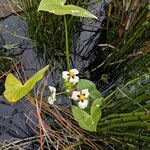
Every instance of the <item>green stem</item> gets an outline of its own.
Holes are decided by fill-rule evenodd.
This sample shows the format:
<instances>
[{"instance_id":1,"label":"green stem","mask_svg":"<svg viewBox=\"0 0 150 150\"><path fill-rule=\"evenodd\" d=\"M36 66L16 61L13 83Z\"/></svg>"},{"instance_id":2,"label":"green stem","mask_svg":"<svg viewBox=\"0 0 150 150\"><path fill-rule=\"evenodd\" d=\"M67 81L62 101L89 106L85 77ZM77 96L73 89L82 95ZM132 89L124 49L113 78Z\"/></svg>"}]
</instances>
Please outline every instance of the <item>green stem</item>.
<instances>
[{"instance_id":1,"label":"green stem","mask_svg":"<svg viewBox=\"0 0 150 150\"><path fill-rule=\"evenodd\" d=\"M60 95L68 93L69 92L64 91L64 92L57 93L56 95Z\"/></svg>"},{"instance_id":2,"label":"green stem","mask_svg":"<svg viewBox=\"0 0 150 150\"><path fill-rule=\"evenodd\" d=\"M66 52L66 58L67 66L67 70L70 70L70 64L69 51L69 47L68 36L68 32L67 25L66 18L64 15L64 19L65 31L65 38Z\"/></svg>"},{"instance_id":3,"label":"green stem","mask_svg":"<svg viewBox=\"0 0 150 150\"><path fill-rule=\"evenodd\" d=\"M148 122L146 122L142 121L144 122L138 121L131 121L133 122L128 122L122 123L112 124L102 128L98 128L98 132L104 132L109 130L113 128L126 127L148 127L146 128L150 129L150 123Z\"/></svg>"},{"instance_id":4,"label":"green stem","mask_svg":"<svg viewBox=\"0 0 150 150\"><path fill-rule=\"evenodd\" d=\"M109 132L106 131L105 133L113 135L121 136L125 136L123 137L127 136L128 138L131 137L135 139L140 139L144 140L148 141L146 140L150 141L150 137L141 135L141 134L130 133L126 132L127 133L122 133L118 132L120 133L116 132L112 132L108 131Z\"/></svg>"},{"instance_id":5,"label":"green stem","mask_svg":"<svg viewBox=\"0 0 150 150\"><path fill-rule=\"evenodd\" d=\"M116 114L112 114L106 117L101 119L101 122L109 119L115 118L128 117L133 116L137 116L146 114L149 115L147 112L133 112L135 113L130 113Z\"/></svg>"},{"instance_id":6,"label":"green stem","mask_svg":"<svg viewBox=\"0 0 150 150\"><path fill-rule=\"evenodd\" d=\"M98 125L103 127L104 126L117 123L124 123L122 122L126 123L124 122L134 121L138 121L138 120L142 121L149 120L150 119L150 115L143 114L145 115L136 116L132 116L123 118L119 118L108 120L103 121L105 122L100 122Z\"/></svg>"}]
</instances>

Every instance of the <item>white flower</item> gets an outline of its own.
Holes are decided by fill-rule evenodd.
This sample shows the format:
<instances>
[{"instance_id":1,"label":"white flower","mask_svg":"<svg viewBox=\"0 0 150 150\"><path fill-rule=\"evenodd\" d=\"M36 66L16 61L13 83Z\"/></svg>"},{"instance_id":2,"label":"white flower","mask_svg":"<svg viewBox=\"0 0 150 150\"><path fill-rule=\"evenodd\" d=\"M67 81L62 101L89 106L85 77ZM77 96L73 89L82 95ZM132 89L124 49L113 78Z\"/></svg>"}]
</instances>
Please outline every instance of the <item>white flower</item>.
<instances>
[{"instance_id":1,"label":"white flower","mask_svg":"<svg viewBox=\"0 0 150 150\"><path fill-rule=\"evenodd\" d=\"M53 92L56 93L56 88L52 86L49 86L49 89L52 94Z\"/></svg>"},{"instance_id":2,"label":"white flower","mask_svg":"<svg viewBox=\"0 0 150 150\"><path fill-rule=\"evenodd\" d=\"M80 95L80 91L73 91L72 94L71 98L76 101L77 100L79 100Z\"/></svg>"},{"instance_id":3,"label":"white flower","mask_svg":"<svg viewBox=\"0 0 150 150\"><path fill-rule=\"evenodd\" d=\"M75 75L79 74L79 71L76 69L72 69L68 71L63 71L62 74L62 78L67 81L69 81L71 83L75 84L79 82L79 77Z\"/></svg>"},{"instance_id":4,"label":"white flower","mask_svg":"<svg viewBox=\"0 0 150 150\"><path fill-rule=\"evenodd\" d=\"M57 99L52 96L49 96L48 98L48 102L50 105L54 105L53 104L56 100Z\"/></svg>"},{"instance_id":5,"label":"white flower","mask_svg":"<svg viewBox=\"0 0 150 150\"><path fill-rule=\"evenodd\" d=\"M81 109L85 109L88 105L88 100L85 99L84 101L80 101L79 100L78 105Z\"/></svg>"},{"instance_id":6,"label":"white flower","mask_svg":"<svg viewBox=\"0 0 150 150\"><path fill-rule=\"evenodd\" d=\"M84 95L84 96L87 100L88 99L90 95L90 94L88 90L89 89L85 89L80 92Z\"/></svg>"},{"instance_id":7,"label":"white flower","mask_svg":"<svg viewBox=\"0 0 150 150\"><path fill-rule=\"evenodd\" d=\"M71 98L76 101L80 101L78 103L78 105L81 109L85 109L87 107L88 103L88 99L90 94L88 90L89 89L85 89L80 92L81 91L73 91Z\"/></svg>"},{"instance_id":8,"label":"white flower","mask_svg":"<svg viewBox=\"0 0 150 150\"><path fill-rule=\"evenodd\" d=\"M49 88L50 92L51 92L49 97L48 98L48 102L51 106L56 100L56 88L52 86L49 86Z\"/></svg>"}]
</instances>

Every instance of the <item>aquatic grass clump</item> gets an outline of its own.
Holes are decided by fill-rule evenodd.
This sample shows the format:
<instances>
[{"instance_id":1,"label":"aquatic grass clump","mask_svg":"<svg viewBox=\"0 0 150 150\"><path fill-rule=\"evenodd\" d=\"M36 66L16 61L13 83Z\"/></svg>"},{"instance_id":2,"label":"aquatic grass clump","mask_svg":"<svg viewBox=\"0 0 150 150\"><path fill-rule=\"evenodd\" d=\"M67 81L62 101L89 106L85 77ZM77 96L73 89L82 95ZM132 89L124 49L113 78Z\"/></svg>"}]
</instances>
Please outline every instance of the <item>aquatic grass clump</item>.
<instances>
[{"instance_id":1,"label":"aquatic grass clump","mask_svg":"<svg viewBox=\"0 0 150 150\"><path fill-rule=\"evenodd\" d=\"M104 99L104 104L102 108L103 112L103 118L100 120L98 128L99 131L107 134L111 137L112 143L117 141L123 143L121 142L126 143L127 146L137 149L141 147L142 149L150 147L148 145L150 139L150 104L149 102L150 98L150 72L148 72L144 74L139 76L138 78L134 78L134 79L123 84L114 91ZM127 145L130 144L132 145Z\"/></svg>"},{"instance_id":2,"label":"aquatic grass clump","mask_svg":"<svg viewBox=\"0 0 150 150\"><path fill-rule=\"evenodd\" d=\"M82 17L86 17L91 18L98 19L97 17L88 11L87 10L75 5L66 5L67 0L63 0L63 1L61 0L57 2L56 1L42 0L41 0L40 4L38 8L38 11L44 11L55 14L55 15L64 16L65 35L65 53L66 57L67 69L70 70L70 53L69 46L68 29L67 24L66 15L69 14L73 16Z\"/></svg>"},{"instance_id":3,"label":"aquatic grass clump","mask_svg":"<svg viewBox=\"0 0 150 150\"><path fill-rule=\"evenodd\" d=\"M23 10L23 14L27 20L29 33L30 38L34 40L36 44L37 48L35 50L36 53L39 58L42 58L41 62L45 63L50 61L51 60L58 61L63 63L62 59L66 57L65 54L65 40L64 36L65 34L64 17L62 16L58 16L50 13L44 12L40 12L39 14L38 9L40 2L40 0L30 0L32 1L24 0L19 0L19 4L22 10ZM76 42L73 40L78 38L75 36L78 36L77 31L80 31L82 24L82 23L78 17L66 16L67 29L68 31L69 47L70 49L72 45L73 47L73 41ZM71 4L84 7L83 6L83 4L78 0L79 1L71 0L72 1L67 0L67 4ZM89 0L85 0L86 3Z\"/></svg>"},{"instance_id":4,"label":"aquatic grass clump","mask_svg":"<svg viewBox=\"0 0 150 150\"><path fill-rule=\"evenodd\" d=\"M0 77L4 75L2 74L10 70L11 70L11 65L14 65L15 54L12 54L11 48L12 49L16 48L12 45L12 46L8 44L5 45L5 44L2 46L0 46Z\"/></svg>"},{"instance_id":5,"label":"aquatic grass clump","mask_svg":"<svg viewBox=\"0 0 150 150\"><path fill-rule=\"evenodd\" d=\"M94 37L92 42L95 42L92 49L84 56L91 62L88 68L89 72L91 75L92 79L96 80L97 82L101 83L101 77L104 73L108 75L110 81L115 81L118 77L122 76L128 79L130 73L134 70L138 70L142 72L144 68L143 66L150 67L149 63L149 55L150 53L147 47L149 42L150 36L150 14L148 6L149 2L144 0L140 1L121 1L113 0L108 4L106 4L106 17L103 21L102 26L99 31L95 33L96 41Z\"/></svg>"}]
</instances>

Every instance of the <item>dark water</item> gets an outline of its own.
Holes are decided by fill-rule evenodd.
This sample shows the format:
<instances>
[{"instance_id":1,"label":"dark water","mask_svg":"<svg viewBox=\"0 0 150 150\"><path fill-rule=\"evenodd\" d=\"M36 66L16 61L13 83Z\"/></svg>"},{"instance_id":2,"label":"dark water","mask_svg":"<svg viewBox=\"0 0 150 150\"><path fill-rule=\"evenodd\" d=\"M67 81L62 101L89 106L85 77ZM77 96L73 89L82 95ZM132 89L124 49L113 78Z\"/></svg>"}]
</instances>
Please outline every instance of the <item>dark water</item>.
<instances>
[{"instance_id":1,"label":"dark water","mask_svg":"<svg viewBox=\"0 0 150 150\"><path fill-rule=\"evenodd\" d=\"M29 126L29 125L33 126L33 123L37 124L37 121L35 115L36 111L35 109L28 100L24 99L18 102L13 104L9 104L4 98L0 98L0 140L2 141L6 141L6 143L11 143L20 139L23 139L35 136L35 134ZM38 61L34 58L36 57L33 52L32 49L32 42L26 37L28 37L27 32L27 25L23 20L16 16L13 15L5 19L0 20L0 27L1 43L0 47L6 44L14 44L19 45L18 48L13 50L15 54L21 52L24 47L25 49L21 56L20 54L18 59L22 59L22 63L26 71L26 74L30 76L40 68ZM29 149L31 145L28 147L23 147ZM2 84L1 83L1 89L4 89L2 88Z\"/></svg>"},{"instance_id":2,"label":"dark water","mask_svg":"<svg viewBox=\"0 0 150 150\"><path fill-rule=\"evenodd\" d=\"M19 102L12 104L8 104L5 100L1 98L0 101L0 139L2 140L6 140L10 142L12 142L17 138L21 139L26 138L32 135L33 131L32 133L28 125L28 122L30 125L30 121L29 118L34 122L36 123L36 120L34 115L35 111L35 108L28 102L30 101L25 100L25 99Z\"/></svg>"}]
</instances>

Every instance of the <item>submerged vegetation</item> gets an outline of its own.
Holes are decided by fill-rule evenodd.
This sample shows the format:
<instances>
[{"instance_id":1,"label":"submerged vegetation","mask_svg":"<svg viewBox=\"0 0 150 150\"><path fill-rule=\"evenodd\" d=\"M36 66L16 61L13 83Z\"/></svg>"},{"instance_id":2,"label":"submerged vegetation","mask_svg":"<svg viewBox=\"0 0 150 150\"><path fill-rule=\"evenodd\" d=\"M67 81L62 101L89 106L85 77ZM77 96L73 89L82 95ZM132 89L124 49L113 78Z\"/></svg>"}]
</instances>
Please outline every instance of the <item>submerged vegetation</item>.
<instances>
[{"instance_id":1,"label":"submerged vegetation","mask_svg":"<svg viewBox=\"0 0 150 150\"><path fill-rule=\"evenodd\" d=\"M19 5L22 11L22 16L24 16L28 24L28 30L30 38L36 43L35 51L42 65L49 63L50 65L44 68L27 80L26 74L23 69L18 69L18 65L12 65L10 69L14 70L19 79L3 70L1 71L2 75L7 75L5 83L5 91L3 96L10 102L16 102L25 96L36 109L35 115L37 120L35 122L27 115L27 122L34 132L34 136L21 140L19 139L11 143L0 142L2 149L49 149L61 149L65 150L76 149L92 149L96 150L117 149L121 150L130 149L150 149L150 57L150 2L143 0L139 1L123 0L112 0L108 3L99 0L93 3L87 0L82 1L78 0L59 0L59 2L78 6L86 9L96 4L98 8L103 2L104 8L102 15L103 19L97 30L94 29L87 31L93 34L87 41L86 45L79 51L72 53L75 48L84 23L83 18L76 17L69 15L62 16L64 12L59 11L58 15L45 12L38 12L40 0L19 0ZM62 67L56 68L58 69L69 67L62 72L62 81L59 85L58 89L49 84L49 77L52 71L53 64L57 64ZM76 69L68 69L75 65L67 57L71 58L72 54L79 58L89 61L89 65L85 68L81 68L81 73ZM52 6L56 6L52 0L49 11L54 13L60 8L53 10ZM41 78L42 80L33 91L34 86ZM93 23L98 24L101 16L97 16L98 20ZM6 45L2 50L12 48ZM70 50L69 53L65 53L67 47ZM6 51L1 52L7 56ZM50 92L46 93L49 87ZM65 58L68 59L66 64Z\"/></svg>"}]
</instances>

